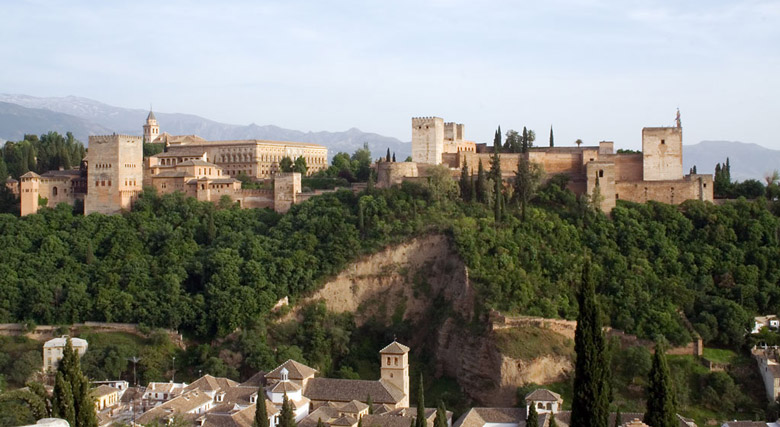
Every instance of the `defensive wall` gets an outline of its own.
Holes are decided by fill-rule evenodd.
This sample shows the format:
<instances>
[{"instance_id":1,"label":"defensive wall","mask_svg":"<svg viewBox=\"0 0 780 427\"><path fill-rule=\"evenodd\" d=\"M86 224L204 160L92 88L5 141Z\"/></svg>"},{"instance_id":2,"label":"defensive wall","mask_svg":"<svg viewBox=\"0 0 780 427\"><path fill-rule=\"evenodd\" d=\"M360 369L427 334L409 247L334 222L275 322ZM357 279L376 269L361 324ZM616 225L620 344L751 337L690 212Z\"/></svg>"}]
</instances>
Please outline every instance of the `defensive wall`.
<instances>
[{"instance_id":1,"label":"defensive wall","mask_svg":"<svg viewBox=\"0 0 780 427\"><path fill-rule=\"evenodd\" d=\"M39 325L30 330L25 324L19 323L10 323L0 324L0 336L23 336L38 341L46 341L52 338L62 335L63 330L67 330L67 334L74 335L85 331L101 333L106 332L122 332L131 334L142 337L147 337L148 335L140 330L138 324L126 323L100 322L83 322L70 325ZM169 329L155 328L164 332L170 337L172 342L178 346L184 349L183 336L176 331Z\"/></svg>"}]
</instances>

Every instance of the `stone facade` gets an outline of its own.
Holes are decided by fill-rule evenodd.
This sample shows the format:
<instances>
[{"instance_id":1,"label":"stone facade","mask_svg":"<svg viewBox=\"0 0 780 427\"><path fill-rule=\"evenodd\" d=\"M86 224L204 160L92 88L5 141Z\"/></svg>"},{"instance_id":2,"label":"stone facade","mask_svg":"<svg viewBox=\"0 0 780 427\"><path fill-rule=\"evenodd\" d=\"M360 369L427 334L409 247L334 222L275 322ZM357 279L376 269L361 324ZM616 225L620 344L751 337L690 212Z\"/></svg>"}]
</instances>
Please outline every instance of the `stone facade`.
<instances>
[{"instance_id":1,"label":"stone facade","mask_svg":"<svg viewBox=\"0 0 780 427\"><path fill-rule=\"evenodd\" d=\"M597 187L600 195L600 208L609 213L619 199L637 202L657 201L673 204L678 204L690 199L708 201L713 201L713 179L711 175L700 174L683 176L682 165L682 127L655 127L642 129L642 153L614 153L614 141L603 141L597 146L565 147L533 147L526 153L505 153L500 155L503 180L512 181L521 155L542 166L547 179L557 174L565 174L569 176L568 188L576 194L592 195ZM378 186L390 186L405 180L415 180L425 176L424 166L442 164L452 168L454 178L465 164L471 175L476 175L480 160L486 171L490 169L493 159L493 153L470 149L476 145L464 140L463 125L448 124L438 117L412 118L412 152L415 165L406 163L401 166L377 165Z\"/></svg>"},{"instance_id":2,"label":"stone facade","mask_svg":"<svg viewBox=\"0 0 780 427\"><path fill-rule=\"evenodd\" d=\"M285 156L294 161L298 157L304 157L309 175L328 168L328 156L327 147L316 144L280 141L254 140L239 140L209 141L194 135L175 136L165 133L159 134L159 126L151 111L144 127L144 139L150 138L152 143L165 144L165 152L150 157L152 164L170 165L181 159L201 158L221 167L230 178L242 174L259 179L270 178L280 171L279 163Z\"/></svg>"},{"instance_id":3,"label":"stone facade","mask_svg":"<svg viewBox=\"0 0 780 427\"><path fill-rule=\"evenodd\" d=\"M90 136L87 158L87 192L84 205L84 211L85 215L95 212L106 214L117 213L122 210L128 210L141 192L143 183L143 143L141 137L115 134L104 136Z\"/></svg>"},{"instance_id":4,"label":"stone facade","mask_svg":"<svg viewBox=\"0 0 780 427\"><path fill-rule=\"evenodd\" d=\"M292 205L296 204L296 197L301 191L301 175L298 173L279 173L275 175L274 184L274 207L277 212L284 213L288 211Z\"/></svg>"}]
</instances>

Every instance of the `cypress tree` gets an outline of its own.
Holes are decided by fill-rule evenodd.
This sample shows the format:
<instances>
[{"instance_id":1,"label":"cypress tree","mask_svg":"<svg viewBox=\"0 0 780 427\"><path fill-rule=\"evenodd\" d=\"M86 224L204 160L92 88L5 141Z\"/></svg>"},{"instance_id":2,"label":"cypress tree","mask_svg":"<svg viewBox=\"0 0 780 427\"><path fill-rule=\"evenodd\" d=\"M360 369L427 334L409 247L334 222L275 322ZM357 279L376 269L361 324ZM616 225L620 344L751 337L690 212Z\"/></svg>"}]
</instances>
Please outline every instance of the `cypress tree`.
<instances>
[{"instance_id":1,"label":"cypress tree","mask_svg":"<svg viewBox=\"0 0 780 427\"><path fill-rule=\"evenodd\" d=\"M417 402L417 417L416 415L417 423L417 427L427 427L427 423L425 415L424 390L422 373L421 375L420 373L418 385Z\"/></svg>"},{"instance_id":2,"label":"cypress tree","mask_svg":"<svg viewBox=\"0 0 780 427\"><path fill-rule=\"evenodd\" d=\"M386 157L386 161L389 162L391 161L391 153L389 147L387 149Z\"/></svg>"},{"instance_id":3,"label":"cypress tree","mask_svg":"<svg viewBox=\"0 0 780 427\"><path fill-rule=\"evenodd\" d=\"M464 160L464 164L462 168L461 175L459 183L461 194L462 199L466 202L470 202L472 198L471 189L471 178L469 174L467 163Z\"/></svg>"},{"instance_id":4,"label":"cypress tree","mask_svg":"<svg viewBox=\"0 0 780 427\"><path fill-rule=\"evenodd\" d=\"M620 427L622 423L622 415L619 407L618 406L616 413L614 425L614 427Z\"/></svg>"},{"instance_id":5,"label":"cypress tree","mask_svg":"<svg viewBox=\"0 0 780 427\"><path fill-rule=\"evenodd\" d=\"M495 222L500 221L503 216L503 183L500 162L500 157L498 153L498 149L497 147L491 163L491 176L494 181L494 198L493 202Z\"/></svg>"},{"instance_id":6,"label":"cypress tree","mask_svg":"<svg viewBox=\"0 0 780 427\"><path fill-rule=\"evenodd\" d=\"M575 351L577 355L576 360L571 421L571 427L607 427L609 414L609 398L610 394L608 372L609 365L606 353L606 343L601 323L601 314L596 299L595 287L590 272L590 260L586 259L583 267L582 280L578 294L579 312L575 334Z\"/></svg>"},{"instance_id":7,"label":"cypress tree","mask_svg":"<svg viewBox=\"0 0 780 427\"><path fill-rule=\"evenodd\" d=\"M395 152L393 152L392 157L392 162L396 162L396 157Z\"/></svg>"},{"instance_id":8,"label":"cypress tree","mask_svg":"<svg viewBox=\"0 0 780 427\"><path fill-rule=\"evenodd\" d=\"M553 128L551 124L551 126L549 140L549 147L554 147L554 143Z\"/></svg>"},{"instance_id":9,"label":"cypress tree","mask_svg":"<svg viewBox=\"0 0 780 427\"><path fill-rule=\"evenodd\" d=\"M538 415L535 406L532 401L531 403L530 401L526 422L526 427L537 427L538 425Z\"/></svg>"},{"instance_id":10,"label":"cypress tree","mask_svg":"<svg viewBox=\"0 0 780 427\"><path fill-rule=\"evenodd\" d=\"M662 343L657 342L651 370L649 374L647 392L647 410L644 416L643 422L653 427L672 427L678 425L676 417L676 400L673 386L670 379L670 373Z\"/></svg>"},{"instance_id":11,"label":"cypress tree","mask_svg":"<svg viewBox=\"0 0 780 427\"><path fill-rule=\"evenodd\" d=\"M487 193L487 179L481 158L479 161L476 188L476 200L482 203L487 203L486 197Z\"/></svg>"},{"instance_id":12,"label":"cypress tree","mask_svg":"<svg viewBox=\"0 0 780 427\"><path fill-rule=\"evenodd\" d=\"M253 423L253 427L269 427L269 421L265 401L264 391L262 385L259 386L257 399L256 406L255 418Z\"/></svg>"},{"instance_id":13,"label":"cypress tree","mask_svg":"<svg viewBox=\"0 0 780 427\"><path fill-rule=\"evenodd\" d=\"M437 408L436 415L434 422L434 427L448 427L446 411L443 401L440 400Z\"/></svg>"},{"instance_id":14,"label":"cypress tree","mask_svg":"<svg viewBox=\"0 0 780 427\"><path fill-rule=\"evenodd\" d=\"M527 129L524 125L522 136L522 153L526 153L528 151L529 145L529 138Z\"/></svg>"},{"instance_id":15,"label":"cypress tree","mask_svg":"<svg viewBox=\"0 0 780 427\"><path fill-rule=\"evenodd\" d=\"M283 402L278 427L296 427L295 416L293 412L292 406L288 399L286 392L283 397Z\"/></svg>"},{"instance_id":16,"label":"cypress tree","mask_svg":"<svg viewBox=\"0 0 780 427\"><path fill-rule=\"evenodd\" d=\"M2 152L0 152L0 185L4 185L7 179L9 174L7 166L2 156Z\"/></svg>"},{"instance_id":17,"label":"cypress tree","mask_svg":"<svg viewBox=\"0 0 780 427\"><path fill-rule=\"evenodd\" d=\"M555 418L554 414L551 413L548 427L557 427L557 422Z\"/></svg>"},{"instance_id":18,"label":"cypress tree","mask_svg":"<svg viewBox=\"0 0 780 427\"><path fill-rule=\"evenodd\" d=\"M373 401L371 395L368 395L366 402L366 403L368 406L368 414L373 414Z\"/></svg>"},{"instance_id":19,"label":"cypress tree","mask_svg":"<svg viewBox=\"0 0 780 427\"><path fill-rule=\"evenodd\" d=\"M318 418L317 427L325 427L325 426L321 418Z\"/></svg>"},{"instance_id":20,"label":"cypress tree","mask_svg":"<svg viewBox=\"0 0 780 427\"><path fill-rule=\"evenodd\" d=\"M54 416L65 419L72 425L82 427L97 427L97 418L93 399L90 388L89 380L81 373L78 354L73 350L70 338L68 338L63 353L63 357L59 364L55 379L52 403L52 411Z\"/></svg>"}]
</instances>

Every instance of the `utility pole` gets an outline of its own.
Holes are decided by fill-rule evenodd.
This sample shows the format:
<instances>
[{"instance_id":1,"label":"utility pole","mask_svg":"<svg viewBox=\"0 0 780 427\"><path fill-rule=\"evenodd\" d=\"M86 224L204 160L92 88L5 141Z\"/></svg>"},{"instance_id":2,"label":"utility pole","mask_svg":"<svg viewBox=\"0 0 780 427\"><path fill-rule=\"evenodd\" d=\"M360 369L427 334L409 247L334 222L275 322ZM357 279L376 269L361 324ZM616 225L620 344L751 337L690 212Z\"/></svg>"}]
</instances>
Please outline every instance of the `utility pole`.
<instances>
[{"instance_id":1,"label":"utility pole","mask_svg":"<svg viewBox=\"0 0 780 427\"><path fill-rule=\"evenodd\" d=\"M172 359L172 370L173 368L171 383L175 382L175 356L173 356Z\"/></svg>"}]
</instances>

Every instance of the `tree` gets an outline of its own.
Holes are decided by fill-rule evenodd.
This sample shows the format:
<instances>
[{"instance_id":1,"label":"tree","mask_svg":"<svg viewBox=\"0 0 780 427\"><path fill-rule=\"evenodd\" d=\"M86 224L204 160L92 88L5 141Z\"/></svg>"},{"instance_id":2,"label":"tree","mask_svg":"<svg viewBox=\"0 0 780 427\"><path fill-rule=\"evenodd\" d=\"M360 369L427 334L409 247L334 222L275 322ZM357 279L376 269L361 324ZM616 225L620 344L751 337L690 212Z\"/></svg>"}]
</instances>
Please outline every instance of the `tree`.
<instances>
[{"instance_id":1,"label":"tree","mask_svg":"<svg viewBox=\"0 0 780 427\"><path fill-rule=\"evenodd\" d=\"M499 222L503 216L503 181L501 169L499 151L500 153L500 133L497 132L494 141L494 154L492 159L490 176L494 182L493 200L494 216L496 222Z\"/></svg>"},{"instance_id":2,"label":"tree","mask_svg":"<svg viewBox=\"0 0 780 427\"><path fill-rule=\"evenodd\" d=\"M318 418L317 427L325 427L325 425L321 418Z\"/></svg>"},{"instance_id":3,"label":"tree","mask_svg":"<svg viewBox=\"0 0 780 427\"><path fill-rule=\"evenodd\" d=\"M487 179L485 171L483 165L481 158L479 161L478 168L477 180L475 190L475 197L478 202L485 203L487 202L487 197L486 199L487 191Z\"/></svg>"},{"instance_id":4,"label":"tree","mask_svg":"<svg viewBox=\"0 0 780 427\"><path fill-rule=\"evenodd\" d=\"M554 143L553 128L551 124L551 126L549 140L549 147L554 147Z\"/></svg>"},{"instance_id":5,"label":"tree","mask_svg":"<svg viewBox=\"0 0 780 427\"><path fill-rule=\"evenodd\" d=\"M285 392L283 398L283 402L278 427L296 427L295 417L292 406Z\"/></svg>"},{"instance_id":6,"label":"tree","mask_svg":"<svg viewBox=\"0 0 780 427\"><path fill-rule=\"evenodd\" d=\"M368 414L373 414L374 409L373 408L373 401L371 395L369 394L366 400L366 403L368 407Z\"/></svg>"},{"instance_id":7,"label":"tree","mask_svg":"<svg viewBox=\"0 0 780 427\"><path fill-rule=\"evenodd\" d=\"M522 144L522 139L520 135L517 131L511 129L507 131L505 140L504 144L504 148L506 152L520 152Z\"/></svg>"},{"instance_id":8,"label":"tree","mask_svg":"<svg viewBox=\"0 0 780 427\"><path fill-rule=\"evenodd\" d=\"M596 300L595 287L590 271L590 259L586 258L583 268L582 277L578 294L579 312L575 334L575 351L577 355L576 360L571 421L571 427L607 427L609 412L609 395L610 397L606 343L601 323L601 314Z\"/></svg>"},{"instance_id":9,"label":"tree","mask_svg":"<svg viewBox=\"0 0 780 427\"><path fill-rule=\"evenodd\" d=\"M55 385L53 393L52 406L53 415L64 419L72 425L82 427L97 427L97 420L93 398L91 393L89 380L82 374L79 363L79 356L73 348L69 337L63 352L63 357L59 364L55 378Z\"/></svg>"},{"instance_id":10,"label":"tree","mask_svg":"<svg viewBox=\"0 0 780 427\"><path fill-rule=\"evenodd\" d=\"M440 400L437 408L436 415L434 421L434 427L448 427L448 423L447 419L446 410L444 403Z\"/></svg>"},{"instance_id":11,"label":"tree","mask_svg":"<svg viewBox=\"0 0 780 427\"><path fill-rule=\"evenodd\" d=\"M394 162L396 162L396 157L395 152L393 152L392 157L392 162L396 163Z\"/></svg>"},{"instance_id":12,"label":"tree","mask_svg":"<svg viewBox=\"0 0 780 427\"><path fill-rule=\"evenodd\" d=\"M527 153L529 147L528 132L525 126L523 127L522 140L522 153Z\"/></svg>"},{"instance_id":13,"label":"tree","mask_svg":"<svg viewBox=\"0 0 780 427\"><path fill-rule=\"evenodd\" d=\"M461 197L465 202L470 202L473 197L471 193L472 187L471 176L470 176L467 163L464 160L464 164L462 168L460 180L459 182Z\"/></svg>"},{"instance_id":14,"label":"tree","mask_svg":"<svg viewBox=\"0 0 780 427\"><path fill-rule=\"evenodd\" d=\"M614 426L615 427L620 427L622 423L622 415L620 409L620 407L618 407L616 411Z\"/></svg>"},{"instance_id":15,"label":"tree","mask_svg":"<svg viewBox=\"0 0 780 427\"><path fill-rule=\"evenodd\" d=\"M3 157L0 152L0 185L5 186L5 183L9 175L9 172L6 164Z\"/></svg>"},{"instance_id":16,"label":"tree","mask_svg":"<svg viewBox=\"0 0 780 427\"><path fill-rule=\"evenodd\" d=\"M417 394L417 414L416 418L417 422L417 427L427 427L427 423L425 415L424 391L422 374L420 374L418 383Z\"/></svg>"},{"instance_id":17,"label":"tree","mask_svg":"<svg viewBox=\"0 0 780 427\"><path fill-rule=\"evenodd\" d=\"M293 163L292 159L288 156L284 156L279 163L279 165L281 172L286 172L284 173L292 172L293 170Z\"/></svg>"},{"instance_id":18,"label":"tree","mask_svg":"<svg viewBox=\"0 0 780 427\"><path fill-rule=\"evenodd\" d=\"M299 156L295 161L292 167L292 171L295 172L302 174L304 177L306 174L308 169L305 158L303 156Z\"/></svg>"},{"instance_id":19,"label":"tree","mask_svg":"<svg viewBox=\"0 0 780 427\"><path fill-rule=\"evenodd\" d=\"M579 148L583 143L583 141L581 139L577 139L575 142L575 143Z\"/></svg>"},{"instance_id":20,"label":"tree","mask_svg":"<svg viewBox=\"0 0 780 427\"><path fill-rule=\"evenodd\" d=\"M386 156L386 160L387 162L391 162L391 153L389 148L388 146Z\"/></svg>"},{"instance_id":21,"label":"tree","mask_svg":"<svg viewBox=\"0 0 780 427\"><path fill-rule=\"evenodd\" d=\"M664 350L663 343L657 342L655 348L652 367L648 378L647 395L647 410L644 416L644 422L653 427L672 427L678 425L676 414L676 399L673 385L670 378L670 374Z\"/></svg>"},{"instance_id":22,"label":"tree","mask_svg":"<svg viewBox=\"0 0 780 427\"><path fill-rule=\"evenodd\" d=\"M520 203L522 214L522 219L526 221L526 207L535 194L540 183L543 172L541 166L534 162L529 161L523 154L518 160L518 167L515 175L514 190L514 197Z\"/></svg>"},{"instance_id":23,"label":"tree","mask_svg":"<svg viewBox=\"0 0 780 427\"><path fill-rule=\"evenodd\" d=\"M538 415L535 406L533 402L529 403L529 408L526 420L526 427L534 427L538 426Z\"/></svg>"},{"instance_id":24,"label":"tree","mask_svg":"<svg viewBox=\"0 0 780 427\"><path fill-rule=\"evenodd\" d=\"M259 386L257 393L256 407L255 418L253 423L253 427L269 427L269 422L266 405L265 404L265 396L264 389L262 385Z\"/></svg>"}]
</instances>

